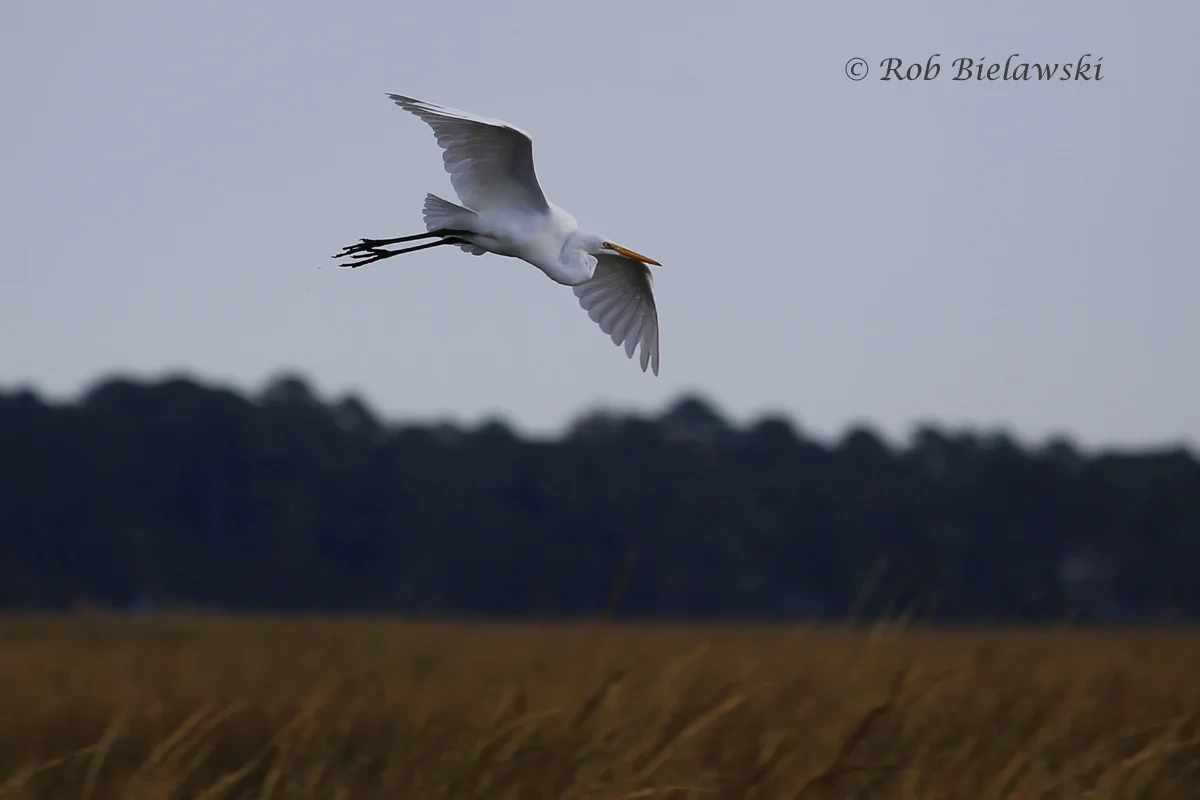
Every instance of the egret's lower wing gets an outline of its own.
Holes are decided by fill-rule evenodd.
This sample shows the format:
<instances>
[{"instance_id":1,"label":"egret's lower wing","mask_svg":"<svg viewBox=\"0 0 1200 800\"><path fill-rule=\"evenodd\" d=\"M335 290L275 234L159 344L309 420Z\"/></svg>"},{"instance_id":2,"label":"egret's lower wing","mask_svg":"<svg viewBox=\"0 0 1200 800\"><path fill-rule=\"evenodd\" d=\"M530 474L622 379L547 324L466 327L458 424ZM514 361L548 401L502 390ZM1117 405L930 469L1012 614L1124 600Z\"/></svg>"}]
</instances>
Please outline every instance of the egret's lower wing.
<instances>
[{"instance_id":1,"label":"egret's lower wing","mask_svg":"<svg viewBox=\"0 0 1200 800\"><path fill-rule=\"evenodd\" d=\"M615 255L602 254L597 256L597 266L591 279L572 288L581 306L617 346L623 346L628 357L632 358L637 346L641 346L640 361L643 372L649 366L657 377L659 370L659 353L658 320L649 267L640 261Z\"/></svg>"}]
</instances>

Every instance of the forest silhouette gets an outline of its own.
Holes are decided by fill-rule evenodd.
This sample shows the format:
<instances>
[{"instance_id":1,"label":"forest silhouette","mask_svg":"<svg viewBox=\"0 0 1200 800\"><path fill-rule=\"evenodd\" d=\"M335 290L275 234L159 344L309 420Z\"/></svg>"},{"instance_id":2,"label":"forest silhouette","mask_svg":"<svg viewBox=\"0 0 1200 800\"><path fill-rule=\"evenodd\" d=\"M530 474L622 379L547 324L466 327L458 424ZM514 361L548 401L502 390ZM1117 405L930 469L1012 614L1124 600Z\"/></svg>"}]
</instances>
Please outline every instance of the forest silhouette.
<instances>
[{"instance_id":1,"label":"forest silhouette","mask_svg":"<svg viewBox=\"0 0 1200 800\"><path fill-rule=\"evenodd\" d=\"M1200 461L1184 447L1138 452L1085 452L1064 438L1026 447L1004 433L921 427L902 445L891 445L867 426L856 426L831 443L808 437L789 419L770 416L737 428L700 396L684 396L656 417L590 411L552 441L522 437L498 420L471 427L382 421L360 398L322 400L301 375L281 373L254 397L182 376L153 381L108 377L73 401L53 404L28 388L0 392L0 609L69 609L80 604L125 610L186 609L256 612L357 612L519 617L615 615L660 618L861 619L905 615L947 623L1023 622L1176 623L1200 619Z\"/></svg>"}]
</instances>

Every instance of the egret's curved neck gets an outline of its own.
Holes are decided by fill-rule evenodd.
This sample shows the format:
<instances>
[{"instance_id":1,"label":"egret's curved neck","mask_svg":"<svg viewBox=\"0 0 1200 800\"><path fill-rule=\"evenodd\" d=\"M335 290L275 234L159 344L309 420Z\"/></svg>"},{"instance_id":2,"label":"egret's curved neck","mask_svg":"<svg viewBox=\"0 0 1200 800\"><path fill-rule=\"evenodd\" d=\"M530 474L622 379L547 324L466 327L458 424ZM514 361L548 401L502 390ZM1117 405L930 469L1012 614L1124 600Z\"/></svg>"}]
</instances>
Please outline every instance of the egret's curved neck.
<instances>
[{"instance_id":1,"label":"egret's curved neck","mask_svg":"<svg viewBox=\"0 0 1200 800\"><path fill-rule=\"evenodd\" d=\"M570 285L575 285L591 279L597 263L596 255L602 251L603 238L582 230L576 230L568 236L560 255L562 270L560 274L549 274L556 281Z\"/></svg>"}]
</instances>

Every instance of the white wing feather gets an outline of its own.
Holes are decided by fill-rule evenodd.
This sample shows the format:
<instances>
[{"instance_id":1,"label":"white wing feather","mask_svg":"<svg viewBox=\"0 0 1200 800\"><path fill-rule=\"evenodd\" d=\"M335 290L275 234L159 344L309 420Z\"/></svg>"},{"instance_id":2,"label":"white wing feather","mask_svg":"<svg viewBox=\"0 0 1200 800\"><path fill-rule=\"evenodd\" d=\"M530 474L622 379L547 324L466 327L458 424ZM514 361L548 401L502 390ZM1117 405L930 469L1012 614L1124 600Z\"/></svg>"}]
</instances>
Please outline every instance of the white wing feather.
<instances>
[{"instance_id":1,"label":"white wing feather","mask_svg":"<svg viewBox=\"0 0 1200 800\"><path fill-rule=\"evenodd\" d=\"M591 319L599 324L601 330L610 335L615 345L623 346L628 357L632 358L637 346L641 344L640 361L643 373L649 364L657 377L659 371L659 345L657 312L652 290L652 281L649 267L642 262L616 255L597 255L597 266L591 279L572 288Z\"/></svg>"},{"instance_id":2,"label":"white wing feather","mask_svg":"<svg viewBox=\"0 0 1200 800\"><path fill-rule=\"evenodd\" d=\"M433 129L438 145L444 149L443 160L453 187L461 202L469 209L479 212L492 209L548 211L548 205L535 173L532 151L532 139L527 133L505 122L395 94L388 94L397 105L422 119Z\"/></svg>"}]
</instances>

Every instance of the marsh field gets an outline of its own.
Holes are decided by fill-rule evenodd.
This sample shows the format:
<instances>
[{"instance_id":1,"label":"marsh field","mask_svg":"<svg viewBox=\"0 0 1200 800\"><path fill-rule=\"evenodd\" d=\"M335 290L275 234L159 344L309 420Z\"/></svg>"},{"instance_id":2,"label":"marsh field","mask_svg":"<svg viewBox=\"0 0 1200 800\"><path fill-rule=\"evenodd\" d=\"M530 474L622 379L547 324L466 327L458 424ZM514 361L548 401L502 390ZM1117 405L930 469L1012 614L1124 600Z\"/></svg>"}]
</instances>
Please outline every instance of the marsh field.
<instances>
[{"instance_id":1,"label":"marsh field","mask_svg":"<svg viewBox=\"0 0 1200 800\"><path fill-rule=\"evenodd\" d=\"M576 624L487 624L356 619L16 617L0 620L0 798L745 798L1192 798L1200 796L1200 634L1179 631L939 630L893 625L854 628Z\"/></svg>"}]
</instances>

